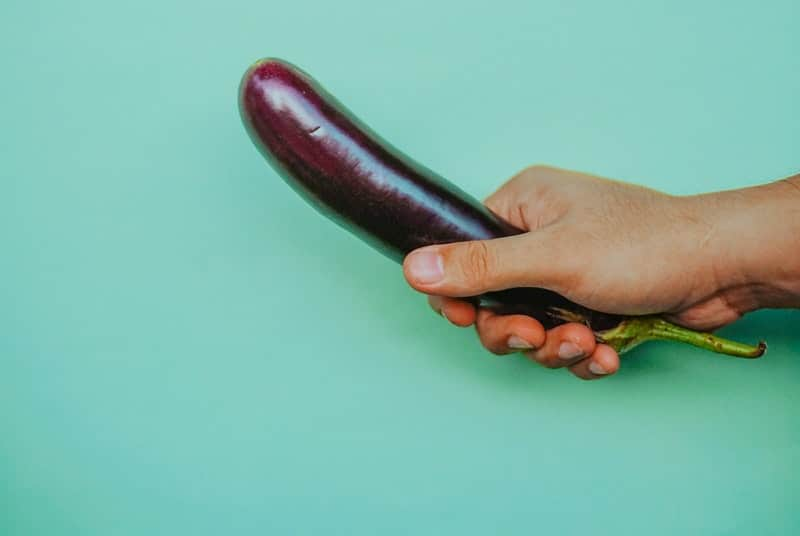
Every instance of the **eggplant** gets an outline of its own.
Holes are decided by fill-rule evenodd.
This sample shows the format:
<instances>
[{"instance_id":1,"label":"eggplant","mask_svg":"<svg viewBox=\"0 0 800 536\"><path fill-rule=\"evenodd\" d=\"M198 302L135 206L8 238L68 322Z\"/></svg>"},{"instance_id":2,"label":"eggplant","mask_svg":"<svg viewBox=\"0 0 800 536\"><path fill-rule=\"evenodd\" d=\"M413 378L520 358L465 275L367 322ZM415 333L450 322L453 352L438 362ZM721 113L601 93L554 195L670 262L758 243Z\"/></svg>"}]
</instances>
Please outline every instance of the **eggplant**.
<instances>
[{"instance_id":1,"label":"eggplant","mask_svg":"<svg viewBox=\"0 0 800 536\"><path fill-rule=\"evenodd\" d=\"M246 71L239 89L239 108L244 125L254 144L291 187L324 215L399 263L413 249L434 244L498 238L526 232L501 219L472 197L444 178L416 162L385 141L358 119L309 75L290 63L274 58L267 58L257 62ZM535 318L548 329L566 322L581 322L592 329L598 341L608 344L622 353L647 340L659 339L680 341L716 352L743 357L758 357L764 353L766 345L751 346L677 326L658 316L624 316L591 310L549 290L537 288L515 288L466 298L475 305L503 314L523 314Z\"/></svg>"}]
</instances>

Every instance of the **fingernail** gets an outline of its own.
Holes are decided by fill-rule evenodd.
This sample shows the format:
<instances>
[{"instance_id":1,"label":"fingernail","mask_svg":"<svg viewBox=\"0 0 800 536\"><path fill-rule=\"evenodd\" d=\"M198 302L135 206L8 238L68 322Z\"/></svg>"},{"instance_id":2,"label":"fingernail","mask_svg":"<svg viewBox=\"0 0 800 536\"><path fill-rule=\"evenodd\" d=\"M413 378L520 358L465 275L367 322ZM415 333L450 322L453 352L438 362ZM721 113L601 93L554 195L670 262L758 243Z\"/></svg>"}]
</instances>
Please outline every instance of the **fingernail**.
<instances>
[{"instance_id":1,"label":"fingernail","mask_svg":"<svg viewBox=\"0 0 800 536\"><path fill-rule=\"evenodd\" d=\"M440 315L446 320L450 322L450 320L447 316L443 308L439 310Z\"/></svg>"},{"instance_id":2,"label":"fingernail","mask_svg":"<svg viewBox=\"0 0 800 536\"><path fill-rule=\"evenodd\" d=\"M561 342L558 353L559 358L563 360L569 360L574 359L583 355L583 351L575 344L569 341Z\"/></svg>"},{"instance_id":3,"label":"fingernail","mask_svg":"<svg viewBox=\"0 0 800 536\"><path fill-rule=\"evenodd\" d=\"M509 337L507 343L507 347L513 349L531 349L534 347L530 343L520 337L516 336L517 335L513 335Z\"/></svg>"},{"instance_id":4,"label":"fingernail","mask_svg":"<svg viewBox=\"0 0 800 536\"><path fill-rule=\"evenodd\" d=\"M591 361L588 367L591 373L597 375L606 375L607 371L598 363L594 361Z\"/></svg>"},{"instance_id":5,"label":"fingernail","mask_svg":"<svg viewBox=\"0 0 800 536\"><path fill-rule=\"evenodd\" d=\"M444 275L444 270L442 257L434 251L428 251L424 250L415 253L410 256L408 268L412 277L419 283L428 284L436 283L442 279Z\"/></svg>"}]
</instances>

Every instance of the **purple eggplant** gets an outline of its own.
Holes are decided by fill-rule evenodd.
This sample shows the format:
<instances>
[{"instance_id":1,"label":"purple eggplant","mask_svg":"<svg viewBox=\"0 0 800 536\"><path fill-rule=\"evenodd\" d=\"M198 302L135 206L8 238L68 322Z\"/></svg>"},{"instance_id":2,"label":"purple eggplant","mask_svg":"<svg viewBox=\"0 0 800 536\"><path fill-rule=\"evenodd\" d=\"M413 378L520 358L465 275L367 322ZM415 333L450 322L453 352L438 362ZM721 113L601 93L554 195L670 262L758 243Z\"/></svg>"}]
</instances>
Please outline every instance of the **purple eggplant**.
<instances>
[{"instance_id":1,"label":"purple eggplant","mask_svg":"<svg viewBox=\"0 0 800 536\"><path fill-rule=\"evenodd\" d=\"M426 245L504 237L524 232L499 218L472 197L447 180L408 157L381 138L352 114L307 73L282 60L270 58L256 62L245 74L240 87L239 102L242 119L253 142L286 182L319 211L387 256L399 262L412 250ZM743 357L758 357L764 353L766 345L750 346L674 325L658 316L623 316L595 311L579 305L552 291L536 288L515 288L468 298L473 304L504 314L524 314L535 318L548 328L568 322L581 322L590 327L598 340L623 352L649 339L677 340L716 352Z\"/></svg>"}]
</instances>

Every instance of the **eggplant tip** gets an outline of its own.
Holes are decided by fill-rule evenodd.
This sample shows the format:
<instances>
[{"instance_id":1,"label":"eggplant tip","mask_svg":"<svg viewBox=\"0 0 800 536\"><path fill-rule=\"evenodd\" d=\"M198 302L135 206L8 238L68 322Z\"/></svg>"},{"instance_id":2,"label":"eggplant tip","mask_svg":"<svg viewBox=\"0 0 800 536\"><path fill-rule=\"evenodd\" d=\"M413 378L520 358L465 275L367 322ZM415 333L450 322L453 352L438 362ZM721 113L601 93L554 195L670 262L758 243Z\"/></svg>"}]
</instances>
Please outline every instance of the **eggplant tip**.
<instances>
[{"instance_id":1,"label":"eggplant tip","mask_svg":"<svg viewBox=\"0 0 800 536\"><path fill-rule=\"evenodd\" d=\"M253 73L266 64L273 63L285 63L277 58L273 57L262 57L252 62L245 71L243 78L244 81L249 78Z\"/></svg>"}]
</instances>

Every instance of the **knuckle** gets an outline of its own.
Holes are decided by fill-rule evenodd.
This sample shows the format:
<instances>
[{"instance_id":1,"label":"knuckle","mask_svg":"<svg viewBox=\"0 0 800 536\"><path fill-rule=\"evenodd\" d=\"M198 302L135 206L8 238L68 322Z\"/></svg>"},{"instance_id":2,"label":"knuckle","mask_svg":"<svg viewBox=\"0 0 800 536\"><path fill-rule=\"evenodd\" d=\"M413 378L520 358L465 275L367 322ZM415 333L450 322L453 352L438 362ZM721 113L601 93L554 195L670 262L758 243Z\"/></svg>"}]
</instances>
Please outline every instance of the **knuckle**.
<instances>
[{"instance_id":1,"label":"knuckle","mask_svg":"<svg viewBox=\"0 0 800 536\"><path fill-rule=\"evenodd\" d=\"M487 278L490 272L493 263L489 247L483 241L475 241L468 243L462 261L462 271L468 281L480 282Z\"/></svg>"},{"instance_id":2,"label":"knuckle","mask_svg":"<svg viewBox=\"0 0 800 536\"><path fill-rule=\"evenodd\" d=\"M530 199L536 200L535 208L542 211L547 208L550 202L552 202L555 195L554 185L544 180L532 180L528 188Z\"/></svg>"},{"instance_id":3,"label":"knuckle","mask_svg":"<svg viewBox=\"0 0 800 536\"><path fill-rule=\"evenodd\" d=\"M551 173L554 169L553 167L545 164L538 163L536 164L532 164L526 167L523 173L529 175L536 176L545 173Z\"/></svg>"},{"instance_id":4,"label":"knuckle","mask_svg":"<svg viewBox=\"0 0 800 536\"><path fill-rule=\"evenodd\" d=\"M556 180L563 170L549 165L539 164L535 164L527 167L519 174L520 178L532 184L537 184Z\"/></svg>"},{"instance_id":5,"label":"knuckle","mask_svg":"<svg viewBox=\"0 0 800 536\"><path fill-rule=\"evenodd\" d=\"M538 181L552 171L552 168L545 165L537 164L527 166L510 177L503 185L500 190L510 187L523 187L527 188L530 184Z\"/></svg>"}]
</instances>

